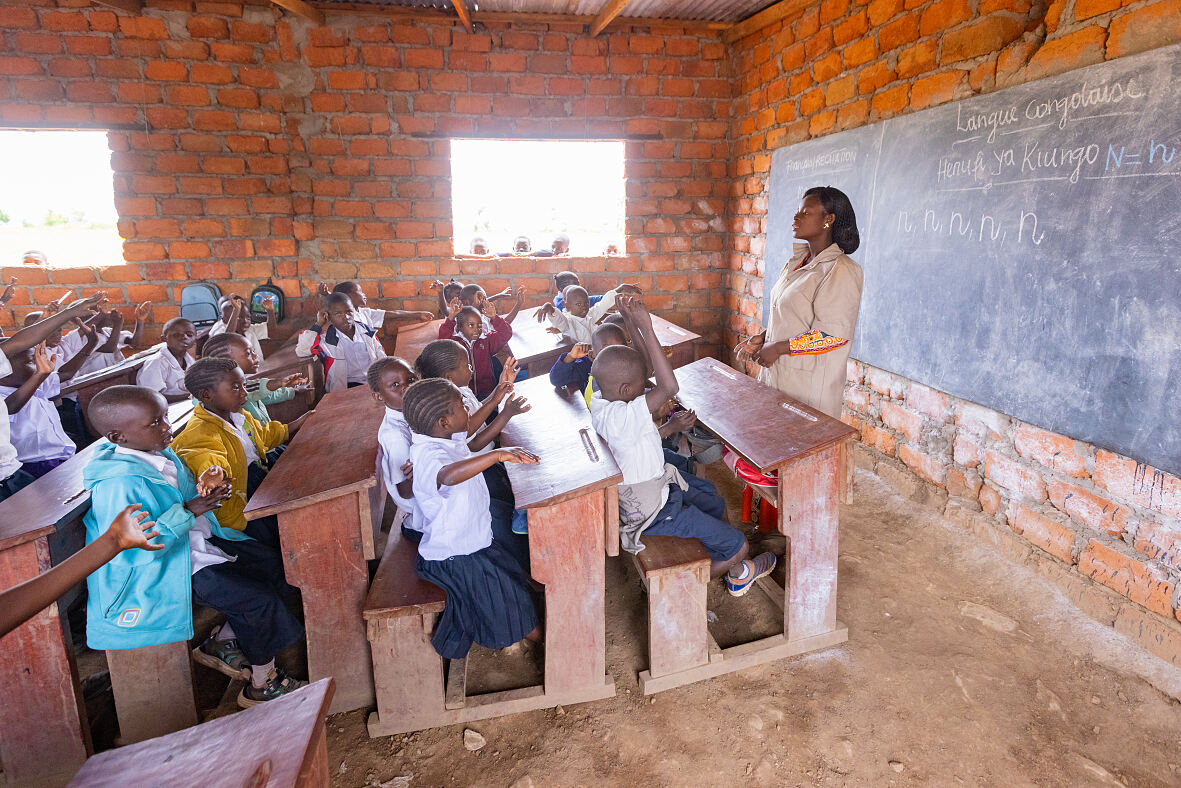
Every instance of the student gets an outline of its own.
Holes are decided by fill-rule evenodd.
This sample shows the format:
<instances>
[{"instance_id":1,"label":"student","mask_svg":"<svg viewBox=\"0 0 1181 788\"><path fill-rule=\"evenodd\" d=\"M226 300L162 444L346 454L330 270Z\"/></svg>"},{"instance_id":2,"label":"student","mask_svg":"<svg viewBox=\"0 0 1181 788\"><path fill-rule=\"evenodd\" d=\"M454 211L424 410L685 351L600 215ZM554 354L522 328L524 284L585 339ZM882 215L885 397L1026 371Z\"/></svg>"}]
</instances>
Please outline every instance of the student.
<instances>
[{"instance_id":1,"label":"student","mask_svg":"<svg viewBox=\"0 0 1181 788\"><path fill-rule=\"evenodd\" d=\"M570 240L569 236L563 233L555 236L549 249L539 250L533 253L535 257L542 257L569 256Z\"/></svg>"},{"instance_id":2,"label":"student","mask_svg":"<svg viewBox=\"0 0 1181 788\"><path fill-rule=\"evenodd\" d=\"M373 362L385 356L384 350L375 336L376 330L367 324L355 321L352 303L346 294L332 292L325 300L325 309L318 314L317 323L300 333L296 350L297 355L304 357L315 355L325 366L326 390L332 392L366 384L366 372Z\"/></svg>"},{"instance_id":3,"label":"student","mask_svg":"<svg viewBox=\"0 0 1181 788\"><path fill-rule=\"evenodd\" d=\"M247 381L248 398L243 411L250 414L262 425L271 421L266 405L289 401L295 397L295 387L307 384L306 375L295 373L281 380L265 378L252 378ZM208 339L202 350L202 358L230 358L248 377L258 373L259 358L246 338L236 333L224 333Z\"/></svg>"},{"instance_id":4,"label":"student","mask_svg":"<svg viewBox=\"0 0 1181 788\"><path fill-rule=\"evenodd\" d=\"M473 388L477 397L487 397L496 385L496 375L492 358L507 345L513 334L512 326L498 315L489 301L486 314L490 319L491 331L484 330L481 313L473 306L464 306L453 310L446 321L440 326L440 338L452 338L465 346L471 358L474 370ZM448 329L451 333L445 334Z\"/></svg>"},{"instance_id":5,"label":"student","mask_svg":"<svg viewBox=\"0 0 1181 788\"><path fill-rule=\"evenodd\" d=\"M469 252L469 256L478 257L491 257L486 240L480 236L476 236L471 240Z\"/></svg>"},{"instance_id":6,"label":"student","mask_svg":"<svg viewBox=\"0 0 1181 788\"><path fill-rule=\"evenodd\" d=\"M560 310L565 310L563 294L566 288L572 286L581 286L581 281L579 275L571 271L561 271L553 276L557 291L553 301L555 307ZM599 303L604 296L598 295L592 295L588 297L589 302L592 307Z\"/></svg>"},{"instance_id":7,"label":"student","mask_svg":"<svg viewBox=\"0 0 1181 788\"><path fill-rule=\"evenodd\" d=\"M190 396L184 386L184 377L187 370L196 360L191 351L195 344L197 332L191 321L181 317L170 319L163 327L163 339L166 346L153 355L147 358L137 374L136 384L161 393L169 403L186 400Z\"/></svg>"},{"instance_id":8,"label":"student","mask_svg":"<svg viewBox=\"0 0 1181 788\"><path fill-rule=\"evenodd\" d=\"M592 425L610 447L624 476L619 488L620 532L622 547L633 553L643 549L642 534L667 535L698 539L710 555L712 577L726 576L727 591L737 597L749 591L756 579L771 573L776 561L774 554L763 553L747 561L749 547L743 534L725 522L725 501L666 463L652 414L662 408L679 390L670 362L661 350L653 332L650 315L638 298L626 296L620 299L620 308L636 328L636 341L645 343L655 366L656 387L647 390L643 356L635 349L623 346L605 347L593 362L592 373L600 385L600 395L593 398L590 406Z\"/></svg>"},{"instance_id":9,"label":"student","mask_svg":"<svg viewBox=\"0 0 1181 788\"><path fill-rule=\"evenodd\" d=\"M458 299L460 293L465 285L452 279L448 283L441 280L435 280L429 285L430 289L437 292L438 302L438 316L446 319L449 314L449 306L454 300Z\"/></svg>"},{"instance_id":10,"label":"student","mask_svg":"<svg viewBox=\"0 0 1181 788\"><path fill-rule=\"evenodd\" d=\"M433 320L433 315L426 311L389 310L375 309L368 306L367 296L359 282L345 281L336 284L332 289L331 293L341 293L348 297L353 308L355 321L363 323L376 331L380 331L385 335L396 335L399 326ZM325 296L329 295L326 284L321 282L320 291Z\"/></svg>"},{"instance_id":11,"label":"student","mask_svg":"<svg viewBox=\"0 0 1181 788\"><path fill-rule=\"evenodd\" d=\"M4 636L54 602L93 572L123 551L134 548L149 551L163 550L164 545L152 544L147 540L158 537L154 522L146 520L148 512L138 512L141 504L133 503L124 508L102 534L58 565L35 577L0 593L0 637Z\"/></svg>"},{"instance_id":12,"label":"student","mask_svg":"<svg viewBox=\"0 0 1181 788\"><path fill-rule=\"evenodd\" d=\"M564 388L569 393L584 393L588 406L593 391L597 390L593 383L591 372L593 360L604 347L627 344L623 329L617 325L605 322L594 330L590 344L576 344L556 361L549 374L551 384L558 388Z\"/></svg>"},{"instance_id":13,"label":"student","mask_svg":"<svg viewBox=\"0 0 1181 788\"><path fill-rule=\"evenodd\" d=\"M212 468L217 468L224 479L232 485L231 495L218 514L222 527L240 531L265 544L275 547L279 545L277 521L274 517L261 518L247 523L243 513L247 501L269 471L268 453L288 441L309 414L305 414L288 425L273 420L264 425L243 411L247 398L244 375L236 363L227 358L205 358L191 364L185 376L186 388L199 402L185 427L173 442L173 448L196 477L201 477Z\"/></svg>"},{"instance_id":14,"label":"student","mask_svg":"<svg viewBox=\"0 0 1181 788\"><path fill-rule=\"evenodd\" d=\"M387 492L404 516L401 522L401 531L404 537L416 542L422 538L421 515L417 511L413 497L412 480L413 467L410 458L410 448L413 440L412 433L402 413L403 398L407 389L419 380L418 373L404 360L397 357L387 357L375 361L368 371L368 383L375 400L385 405L385 414L378 431L378 443L377 472L384 482Z\"/></svg>"},{"instance_id":15,"label":"student","mask_svg":"<svg viewBox=\"0 0 1181 788\"><path fill-rule=\"evenodd\" d=\"M410 450L413 497L422 515L422 535L416 567L418 576L445 589L448 601L432 635L432 645L444 659L463 659L474 642L491 649L501 649L525 639L532 643L540 642L539 618L531 591L530 578L512 554L493 535L489 493L481 473L496 462L538 463L537 456L521 448L506 448L472 455L464 432L468 419L459 391L451 382L438 378L416 382L404 393L403 414L415 438Z\"/></svg>"},{"instance_id":16,"label":"student","mask_svg":"<svg viewBox=\"0 0 1181 788\"><path fill-rule=\"evenodd\" d=\"M0 396L5 397L11 441L22 464L20 470L33 479L39 478L74 455L78 448L64 429L59 412L50 400L60 394L60 375L70 378L97 346L97 332L79 320L78 325L86 334L86 343L76 355L55 371L53 361L45 344L24 351L10 360L11 373L0 380Z\"/></svg>"},{"instance_id":17,"label":"student","mask_svg":"<svg viewBox=\"0 0 1181 788\"><path fill-rule=\"evenodd\" d=\"M553 302L547 302L540 307L535 314L538 322L548 318L555 331L570 337L577 343L589 344L595 328L607 313L615 304L619 288L608 291L592 308L589 295L585 289L578 285L570 285L563 292L563 302L564 310L559 310Z\"/></svg>"},{"instance_id":18,"label":"student","mask_svg":"<svg viewBox=\"0 0 1181 788\"><path fill-rule=\"evenodd\" d=\"M209 330L207 337L211 338L229 332L235 333L244 337L260 361L265 358L260 340L269 339L271 331L277 327L274 305L269 298L263 301L263 307L267 315L266 323L254 323L251 318L251 311L245 299L237 295L229 295L220 297L218 304L220 318Z\"/></svg>"},{"instance_id":19,"label":"student","mask_svg":"<svg viewBox=\"0 0 1181 788\"><path fill-rule=\"evenodd\" d=\"M284 579L280 554L218 521L233 497L226 477L210 468L197 480L169 445L171 434L166 401L156 392L137 386L112 386L98 393L87 410L94 428L104 436L84 472L84 484L91 493L91 507L85 516L88 543L100 539L98 528L130 504L139 502L156 524L151 542L161 550L123 552L88 578L87 643L94 650L141 648L193 638L192 604L199 604L222 612L228 621L193 651L194 660L232 677L251 677L237 698L239 706L247 707L288 694L306 683L289 677L273 663L276 654L302 637L302 628L283 601L291 591Z\"/></svg>"},{"instance_id":20,"label":"student","mask_svg":"<svg viewBox=\"0 0 1181 788\"><path fill-rule=\"evenodd\" d=\"M105 293L100 292L30 326L20 329L10 337L0 342L0 378L6 377L12 373L11 359L23 359L29 351L45 341L48 336L69 321L89 314L91 308L100 306L105 300ZM34 480L31 475L21 470L22 465L16 448L11 441L10 424L8 415L13 409L20 410L36 388L30 384L29 388L14 398L17 392L0 400L0 457L0 501L4 500Z\"/></svg>"},{"instance_id":21,"label":"student","mask_svg":"<svg viewBox=\"0 0 1181 788\"><path fill-rule=\"evenodd\" d=\"M514 298L516 302L514 306L504 318L506 322L511 324L519 312L522 298L525 292L523 288L518 288L519 293L510 288L506 288L500 292L489 296L480 285L472 283L462 286L456 298L447 301L447 309L443 314L447 317L457 298L460 306L471 306L477 309L483 317L484 331L492 330L489 314L489 302L494 302L505 299Z\"/></svg>"}]
</instances>

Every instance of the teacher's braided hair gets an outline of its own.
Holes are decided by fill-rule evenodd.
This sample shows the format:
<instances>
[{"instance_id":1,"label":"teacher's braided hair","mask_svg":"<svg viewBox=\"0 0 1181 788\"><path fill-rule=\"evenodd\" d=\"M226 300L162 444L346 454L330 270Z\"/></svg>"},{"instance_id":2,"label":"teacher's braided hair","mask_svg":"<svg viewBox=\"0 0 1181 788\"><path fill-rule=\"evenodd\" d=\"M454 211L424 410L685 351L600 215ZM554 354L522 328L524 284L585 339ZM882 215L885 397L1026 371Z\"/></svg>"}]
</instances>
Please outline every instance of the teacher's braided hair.
<instances>
[{"instance_id":1,"label":"teacher's braided hair","mask_svg":"<svg viewBox=\"0 0 1181 788\"><path fill-rule=\"evenodd\" d=\"M448 380L441 378L431 378L416 382L409 387L404 395L402 411L407 424L413 432L429 436L437 423L446 414L454 399L460 397L458 389Z\"/></svg>"},{"instance_id":2,"label":"teacher's braided hair","mask_svg":"<svg viewBox=\"0 0 1181 788\"><path fill-rule=\"evenodd\" d=\"M805 198L813 195L818 198L825 212L835 216L832 228L832 239L845 254L852 254L860 246L860 238L853 206L845 193L834 187L827 186L809 188L804 194Z\"/></svg>"}]
</instances>

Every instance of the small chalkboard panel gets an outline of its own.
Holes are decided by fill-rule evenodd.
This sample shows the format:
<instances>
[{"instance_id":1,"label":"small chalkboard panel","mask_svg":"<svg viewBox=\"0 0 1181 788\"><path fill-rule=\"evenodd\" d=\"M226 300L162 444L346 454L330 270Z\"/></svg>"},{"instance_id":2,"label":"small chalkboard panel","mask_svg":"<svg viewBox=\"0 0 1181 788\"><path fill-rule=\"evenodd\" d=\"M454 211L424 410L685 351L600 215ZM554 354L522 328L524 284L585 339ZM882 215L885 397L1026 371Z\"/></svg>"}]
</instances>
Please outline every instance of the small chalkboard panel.
<instances>
[{"instance_id":1,"label":"small chalkboard panel","mask_svg":"<svg viewBox=\"0 0 1181 788\"><path fill-rule=\"evenodd\" d=\"M858 215L863 245L853 256L864 268L864 289L853 357L1043 427L1109 449L1173 473L1181 473L1181 418L1176 417L1181 386L1181 86L1181 44L1121 59L778 150L772 160L764 290L768 294L791 250L791 219L807 186L833 185L849 193Z\"/></svg>"}]
</instances>

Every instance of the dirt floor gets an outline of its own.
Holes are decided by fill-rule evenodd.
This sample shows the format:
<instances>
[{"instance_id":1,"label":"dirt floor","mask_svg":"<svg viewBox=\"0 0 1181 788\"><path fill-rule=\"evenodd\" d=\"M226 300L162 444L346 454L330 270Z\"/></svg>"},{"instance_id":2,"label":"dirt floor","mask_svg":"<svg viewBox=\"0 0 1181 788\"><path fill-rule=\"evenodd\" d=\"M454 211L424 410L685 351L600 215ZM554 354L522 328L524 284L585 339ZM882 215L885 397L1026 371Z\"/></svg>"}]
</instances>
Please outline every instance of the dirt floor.
<instances>
[{"instance_id":1,"label":"dirt floor","mask_svg":"<svg viewBox=\"0 0 1181 788\"><path fill-rule=\"evenodd\" d=\"M838 616L849 628L848 644L646 697L639 692L635 673L645 667L645 608L638 580L625 557L608 559L607 668L615 676L616 698L371 741L361 711L330 717L327 738L334 787L639 785L643 786L766 785L1179 786L1181 777L1181 673L1076 610L1049 584L962 533L931 512L895 495L877 477L858 470L854 505L843 507ZM723 647L741 640L741 633L774 631L779 615L761 593L731 600L716 583L709 600L720 621L710 627ZM531 670L516 657L484 653L471 658L471 681L508 687ZM480 732L488 744L474 753L464 748L464 728ZM707 472L735 505L740 492L732 480Z\"/></svg>"}]
</instances>

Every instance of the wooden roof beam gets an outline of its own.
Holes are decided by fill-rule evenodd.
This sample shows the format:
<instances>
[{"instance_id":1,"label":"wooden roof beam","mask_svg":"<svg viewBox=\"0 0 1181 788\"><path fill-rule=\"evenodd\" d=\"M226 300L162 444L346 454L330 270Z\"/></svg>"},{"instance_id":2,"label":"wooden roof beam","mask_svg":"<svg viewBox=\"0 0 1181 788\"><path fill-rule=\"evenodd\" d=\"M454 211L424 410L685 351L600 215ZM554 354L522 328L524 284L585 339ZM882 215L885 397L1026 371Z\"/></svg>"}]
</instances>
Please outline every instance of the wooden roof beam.
<instances>
[{"instance_id":1,"label":"wooden roof beam","mask_svg":"<svg viewBox=\"0 0 1181 788\"><path fill-rule=\"evenodd\" d=\"M816 0L784 0L738 23L722 34L723 42L729 44L772 24L802 11L816 3Z\"/></svg>"},{"instance_id":2,"label":"wooden roof beam","mask_svg":"<svg viewBox=\"0 0 1181 788\"><path fill-rule=\"evenodd\" d=\"M319 25L325 25L325 18L323 13L318 9L303 0L271 0L273 4L278 6L290 12L308 19Z\"/></svg>"},{"instance_id":3,"label":"wooden roof beam","mask_svg":"<svg viewBox=\"0 0 1181 788\"><path fill-rule=\"evenodd\" d=\"M471 15L466 4L466 0L451 0L461 22L469 33L473 33L474 29Z\"/></svg>"},{"instance_id":4,"label":"wooden roof beam","mask_svg":"<svg viewBox=\"0 0 1181 788\"><path fill-rule=\"evenodd\" d=\"M591 37L595 37L605 29L624 9L630 0L610 0L599 13L595 18L591 25L590 33Z\"/></svg>"}]
</instances>

